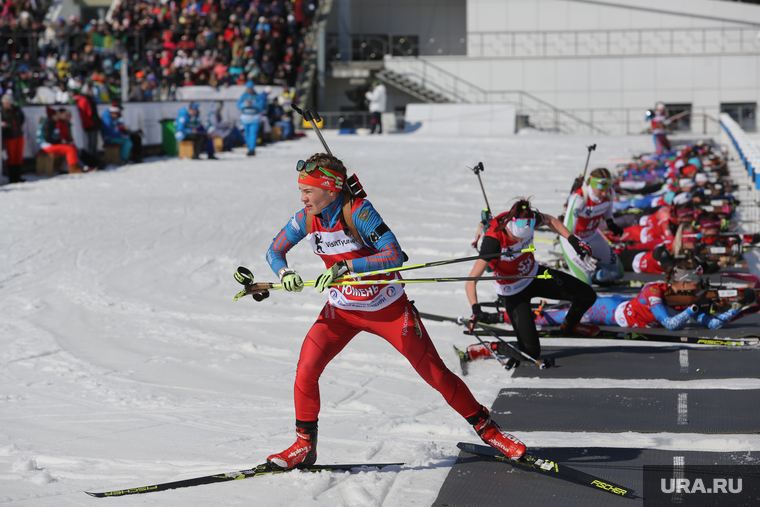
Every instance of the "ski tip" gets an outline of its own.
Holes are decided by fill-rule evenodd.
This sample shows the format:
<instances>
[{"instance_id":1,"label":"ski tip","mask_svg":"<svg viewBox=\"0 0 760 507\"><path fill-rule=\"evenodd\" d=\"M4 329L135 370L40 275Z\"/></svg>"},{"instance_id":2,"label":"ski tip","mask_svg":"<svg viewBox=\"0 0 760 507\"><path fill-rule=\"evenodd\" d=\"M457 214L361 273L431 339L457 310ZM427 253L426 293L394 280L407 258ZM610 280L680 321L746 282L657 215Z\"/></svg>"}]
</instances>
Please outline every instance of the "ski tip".
<instances>
[{"instance_id":1,"label":"ski tip","mask_svg":"<svg viewBox=\"0 0 760 507\"><path fill-rule=\"evenodd\" d=\"M90 496L98 498L106 496L102 493L97 493L85 491L86 494Z\"/></svg>"}]
</instances>

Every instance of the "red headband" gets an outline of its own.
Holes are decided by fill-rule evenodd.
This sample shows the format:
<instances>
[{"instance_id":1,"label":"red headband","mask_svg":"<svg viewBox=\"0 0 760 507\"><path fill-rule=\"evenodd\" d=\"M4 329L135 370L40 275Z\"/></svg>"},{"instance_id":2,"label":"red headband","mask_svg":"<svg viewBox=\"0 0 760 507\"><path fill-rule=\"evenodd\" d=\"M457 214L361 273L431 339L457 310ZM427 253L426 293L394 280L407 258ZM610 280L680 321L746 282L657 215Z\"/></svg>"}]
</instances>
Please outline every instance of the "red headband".
<instances>
[{"instance_id":1,"label":"red headband","mask_svg":"<svg viewBox=\"0 0 760 507\"><path fill-rule=\"evenodd\" d=\"M331 175L330 177L318 168L309 175L305 170L299 171L298 181L303 184L311 186L317 187L336 192L340 192L343 184L343 177L339 172L325 168L320 168Z\"/></svg>"}]
</instances>

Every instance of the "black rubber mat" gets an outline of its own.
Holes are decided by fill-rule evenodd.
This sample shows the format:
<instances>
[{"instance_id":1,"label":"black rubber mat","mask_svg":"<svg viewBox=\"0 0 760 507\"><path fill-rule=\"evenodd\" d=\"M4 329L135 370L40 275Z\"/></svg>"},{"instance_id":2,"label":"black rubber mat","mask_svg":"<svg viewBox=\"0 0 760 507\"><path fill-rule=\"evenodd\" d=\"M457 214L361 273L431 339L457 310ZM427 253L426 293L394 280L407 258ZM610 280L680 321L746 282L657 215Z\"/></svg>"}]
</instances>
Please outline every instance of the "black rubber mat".
<instances>
[{"instance_id":1,"label":"black rubber mat","mask_svg":"<svg viewBox=\"0 0 760 507\"><path fill-rule=\"evenodd\" d=\"M638 449L585 447L581 448L560 448L530 449L534 454L633 489L637 492L638 499L623 498L564 479L494 461L490 461L462 452L446 478L433 507L536 506L591 507L629 507L645 505L642 499L643 491L643 466L648 465L670 466L680 462L682 466L756 464L760 456L758 452L740 452L724 453Z\"/></svg>"},{"instance_id":2,"label":"black rubber mat","mask_svg":"<svg viewBox=\"0 0 760 507\"><path fill-rule=\"evenodd\" d=\"M510 388L501 390L493 405L492 416L501 427L509 431L607 432L656 432L730 434L760 432L760 418L754 407L760 406L760 390L700 389L562 389L540 388Z\"/></svg>"},{"instance_id":3,"label":"black rubber mat","mask_svg":"<svg viewBox=\"0 0 760 507\"><path fill-rule=\"evenodd\" d=\"M638 379L694 380L701 379L750 378L760 378L760 348L714 348L648 347L618 346L588 347L564 347L560 348L543 346L541 356L542 360L554 359L555 367L541 370L529 361L523 361L513 374L513 377ZM549 339L542 343L552 343Z\"/></svg>"}]
</instances>

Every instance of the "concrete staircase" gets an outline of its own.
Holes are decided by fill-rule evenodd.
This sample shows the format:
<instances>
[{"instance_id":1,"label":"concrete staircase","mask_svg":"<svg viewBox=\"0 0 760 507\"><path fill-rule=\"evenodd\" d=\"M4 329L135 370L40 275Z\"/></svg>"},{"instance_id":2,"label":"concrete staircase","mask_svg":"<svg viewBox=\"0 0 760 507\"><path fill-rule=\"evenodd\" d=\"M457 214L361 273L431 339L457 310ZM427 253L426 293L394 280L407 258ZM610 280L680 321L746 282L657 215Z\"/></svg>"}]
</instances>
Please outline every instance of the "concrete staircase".
<instances>
[{"instance_id":1,"label":"concrete staircase","mask_svg":"<svg viewBox=\"0 0 760 507\"><path fill-rule=\"evenodd\" d=\"M414 97L423 102L430 103L452 103L453 101L441 94L407 78L391 70L384 68L375 73L375 78Z\"/></svg>"}]
</instances>

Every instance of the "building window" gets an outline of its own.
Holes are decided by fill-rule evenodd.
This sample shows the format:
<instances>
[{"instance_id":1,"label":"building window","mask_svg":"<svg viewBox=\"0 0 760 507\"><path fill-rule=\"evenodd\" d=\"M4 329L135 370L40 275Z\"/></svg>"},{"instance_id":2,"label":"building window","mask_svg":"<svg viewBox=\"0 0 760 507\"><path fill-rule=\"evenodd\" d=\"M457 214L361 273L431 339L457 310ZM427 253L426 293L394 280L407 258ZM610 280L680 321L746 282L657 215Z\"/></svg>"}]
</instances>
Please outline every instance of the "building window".
<instances>
[{"instance_id":1,"label":"building window","mask_svg":"<svg viewBox=\"0 0 760 507\"><path fill-rule=\"evenodd\" d=\"M692 105L690 104L665 104L665 108L667 117L672 119L670 125L671 132L691 132L691 114Z\"/></svg>"},{"instance_id":2,"label":"building window","mask_svg":"<svg viewBox=\"0 0 760 507\"><path fill-rule=\"evenodd\" d=\"M745 131L754 132L757 130L756 123L756 113L757 103L725 103L721 105L721 112L727 113Z\"/></svg>"}]
</instances>

